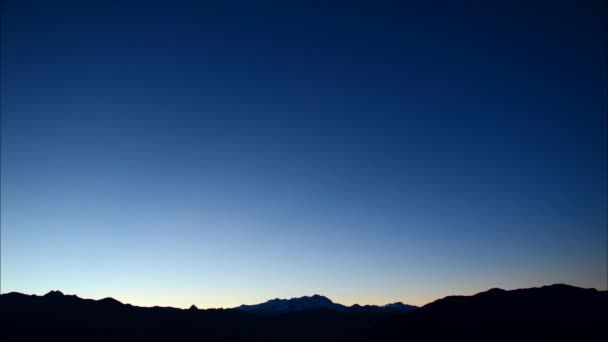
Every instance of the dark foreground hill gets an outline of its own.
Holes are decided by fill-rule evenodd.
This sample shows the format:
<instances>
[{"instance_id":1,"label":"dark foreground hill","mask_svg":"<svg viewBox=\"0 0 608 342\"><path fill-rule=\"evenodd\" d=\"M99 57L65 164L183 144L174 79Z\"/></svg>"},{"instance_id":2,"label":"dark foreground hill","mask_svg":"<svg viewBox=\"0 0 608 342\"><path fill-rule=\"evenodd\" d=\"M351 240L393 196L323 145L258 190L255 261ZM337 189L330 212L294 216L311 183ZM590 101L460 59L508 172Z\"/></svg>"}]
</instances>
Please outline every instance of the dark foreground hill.
<instances>
[{"instance_id":1,"label":"dark foreground hill","mask_svg":"<svg viewBox=\"0 0 608 342\"><path fill-rule=\"evenodd\" d=\"M453 296L438 300L414 311L397 305L397 311L374 306L372 310L358 310L363 307L352 306L353 310L336 309L335 303L322 296L305 297L297 305L275 300L267 302L280 307L306 305L303 309L258 314L244 308L199 310L193 307L187 310L160 307L146 308L123 304L111 298L96 300L83 299L54 291L42 296L8 293L0 296L0 337L4 340L24 340L42 337L49 339L130 336L179 338L184 337L195 337L199 340L228 341L311 341L346 340L352 341L455 340L481 338L488 340L570 339L575 340L606 340L608 336L608 292L562 285L553 285L537 288L508 291L494 289L472 296Z\"/></svg>"}]
</instances>

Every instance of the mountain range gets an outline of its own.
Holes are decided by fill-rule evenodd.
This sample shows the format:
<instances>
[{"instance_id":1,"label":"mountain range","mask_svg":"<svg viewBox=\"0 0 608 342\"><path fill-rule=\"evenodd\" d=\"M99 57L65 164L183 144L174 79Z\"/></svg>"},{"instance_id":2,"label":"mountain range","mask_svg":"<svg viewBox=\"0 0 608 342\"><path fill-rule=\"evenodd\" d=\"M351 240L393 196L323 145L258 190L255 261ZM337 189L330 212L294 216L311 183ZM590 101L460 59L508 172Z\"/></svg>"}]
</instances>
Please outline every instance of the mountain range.
<instances>
[{"instance_id":1,"label":"mountain range","mask_svg":"<svg viewBox=\"0 0 608 342\"><path fill-rule=\"evenodd\" d=\"M305 311L310 310L325 310L341 312L374 313L398 313L403 313L415 310L418 307L405 304L400 302L389 304L383 306L369 305L362 306L357 304L349 307L341 304L335 303L325 296L316 295L289 299L273 299L266 302L254 305L241 305L235 309L258 314L281 314Z\"/></svg>"},{"instance_id":2,"label":"mountain range","mask_svg":"<svg viewBox=\"0 0 608 342\"><path fill-rule=\"evenodd\" d=\"M193 306L188 309L165 307L140 307L122 303L112 298L94 300L52 291L43 296L29 295L13 292L0 295L0 336L3 340L88 338L93 337L164 337L169 338L194 337L208 340L239 341L261 340L266 341L325 341L329 340L376 341L467 339L505 340L542 339L605 340L608 336L608 292L557 284L538 288L511 290L492 289L472 296L449 296L418 308L400 303L378 306L344 306L319 295L288 299L275 299L256 305L244 305L230 309L199 309Z\"/></svg>"}]
</instances>

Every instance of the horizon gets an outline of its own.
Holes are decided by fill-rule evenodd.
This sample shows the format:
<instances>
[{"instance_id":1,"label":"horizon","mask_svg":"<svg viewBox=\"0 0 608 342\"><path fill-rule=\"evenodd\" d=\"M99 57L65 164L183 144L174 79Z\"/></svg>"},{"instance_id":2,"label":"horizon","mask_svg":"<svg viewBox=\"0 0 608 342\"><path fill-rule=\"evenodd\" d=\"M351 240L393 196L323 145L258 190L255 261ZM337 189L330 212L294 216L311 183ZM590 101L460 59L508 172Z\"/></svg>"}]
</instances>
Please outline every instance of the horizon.
<instances>
[{"instance_id":1,"label":"horizon","mask_svg":"<svg viewBox=\"0 0 608 342\"><path fill-rule=\"evenodd\" d=\"M293 298L305 293L320 294L345 305L401 302L419 306L453 293L468 295L494 288L516 289L560 283L601 290L608 289L608 76L605 7L592 1L521 4L479 1L424 3L303 2L299 3L190 1L8 1L1 3L0 100L0 214L0 292L40 293L54 289L88 298L112 297L135 305L226 307L263 302L269 298Z\"/></svg>"},{"instance_id":2,"label":"horizon","mask_svg":"<svg viewBox=\"0 0 608 342\"><path fill-rule=\"evenodd\" d=\"M572 285L559 283L548 284L527 288L521 288L505 289L496 287L487 289L483 291L471 294L458 294L460 293L449 294L435 299L424 304L416 305L403 301L390 302L386 303L354 303L348 304L333 300L333 299L322 294L317 293L308 295L304 295L288 298L270 298L260 302L250 303L243 303L236 306L226 307L202 307L193 303L187 306L162 306L158 305L144 306L138 305L110 296L94 298L89 298L80 296L74 293L66 293L60 290L51 290L43 294L24 293L15 291L0 294L16 293L31 296L43 297L52 293L59 293L66 296L75 296L81 299L88 300L93 300L97 301L105 299L113 299L118 301L122 304L127 304L143 308L164 307L169 307L186 310L193 306L200 310L227 309L236 309L240 306L245 305L253 305L262 304L274 300L291 300L303 298L311 298L317 296L328 299L335 304L340 304L349 307L356 305L364 306L368 305L375 306L383 306L393 304L398 304L413 305L419 308L439 300L452 296L469 296L497 289L507 291L531 289L538 289L548 287L562 286L573 287ZM585 289L592 289L598 291L608 291L595 288L582 288Z\"/></svg>"}]
</instances>

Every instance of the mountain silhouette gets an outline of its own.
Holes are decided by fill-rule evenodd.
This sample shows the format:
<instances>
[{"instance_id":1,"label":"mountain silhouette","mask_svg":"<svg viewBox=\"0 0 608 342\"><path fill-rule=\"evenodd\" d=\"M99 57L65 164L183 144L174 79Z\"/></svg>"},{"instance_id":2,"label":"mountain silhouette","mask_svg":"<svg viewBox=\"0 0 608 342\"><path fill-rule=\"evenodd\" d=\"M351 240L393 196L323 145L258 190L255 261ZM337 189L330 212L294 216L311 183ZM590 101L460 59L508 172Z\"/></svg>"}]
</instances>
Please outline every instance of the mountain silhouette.
<instances>
[{"instance_id":1,"label":"mountain silhouette","mask_svg":"<svg viewBox=\"0 0 608 342\"><path fill-rule=\"evenodd\" d=\"M428 336L443 336L443 332L448 331L455 335L472 339L503 339L510 340L523 338L527 339L534 338L541 339L569 337L578 340L593 340L600 336L608 337L608 333L602 327L608 323L608 292L582 288L561 284L556 284L537 288L520 289L508 291L496 288L470 296L449 296L426 305L417 310L410 323L428 331Z\"/></svg>"},{"instance_id":2,"label":"mountain silhouette","mask_svg":"<svg viewBox=\"0 0 608 342\"><path fill-rule=\"evenodd\" d=\"M51 291L44 295L44 296L48 298L60 298L64 296L64 294L60 291Z\"/></svg>"},{"instance_id":3,"label":"mountain silhouette","mask_svg":"<svg viewBox=\"0 0 608 342\"><path fill-rule=\"evenodd\" d=\"M334 303L328 298L320 295L314 295L288 299L273 299L266 302L254 305L242 305L236 308L239 310L252 313L265 314L281 314L304 311L311 310L330 310L341 311L347 308L343 305Z\"/></svg>"},{"instance_id":4,"label":"mountain silhouette","mask_svg":"<svg viewBox=\"0 0 608 342\"><path fill-rule=\"evenodd\" d=\"M404 313L411 312L419 308L416 306L405 304L401 302L395 302L397 303L392 303L381 306L371 305L366 305L362 306L357 304L347 308L347 311L355 313Z\"/></svg>"},{"instance_id":5,"label":"mountain silhouette","mask_svg":"<svg viewBox=\"0 0 608 342\"><path fill-rule=\"evenodd\" d=\"M556 284L539 288L521 289L509 291L495 288L472 296L450 296L430 303L422 307L419 314L437 316L453 316L462 319L481 318L488 319L506 319L510 317L516 317L528 319L556 319L573 315L578 316L603 312L607 315L608 292L594 289L587 289L561 284Z\"/></svg>"},{"instance_id":6,"label":"mountain silhouette","mask_svg":"<svg viewBox=\"0 0 608 342\"><path fill-rule=\"evenodd\" d=\"M0 336L1 340L24 339L59 339L97 337L162 337L169 338L192 337L214 341L327 341L331 340L374 341L471 339L505 340L542 339L604 340L608 338L607 325L608 292L559 284L537 288L507 291L499 289L493 289L471 296L449 296L435 301L417 309L402 303L395 303L382 306L340 305L321 295L287 299L275 299L255 305L244 305L231 309L197 309L194 305L187 309L164 307L137 307L108 297L100 300L84 299L52 290L44 296L28 295L14 292L0 295Z\"/></svg>"},{"instance_id":7,"label":"mountain silhouette","mask_svg":"<svg viewBox=\"0 0 608 342\"><path fill-rule=\"evenodd\" d=\"M241 305L235 309L257 314L269 314L273 315L299 312L313 310L322 310L342 312L361 313L375 313L390 312L395 313L399 312L403 313L415 310L417 306L407 305L400 303L395 303L382 306L369 305L361 306L357 304L349 307L341 304L335 303L325 296L316 295L287 299L275 299L262 303L254 305Z\"/></svg>"}]
</instances>

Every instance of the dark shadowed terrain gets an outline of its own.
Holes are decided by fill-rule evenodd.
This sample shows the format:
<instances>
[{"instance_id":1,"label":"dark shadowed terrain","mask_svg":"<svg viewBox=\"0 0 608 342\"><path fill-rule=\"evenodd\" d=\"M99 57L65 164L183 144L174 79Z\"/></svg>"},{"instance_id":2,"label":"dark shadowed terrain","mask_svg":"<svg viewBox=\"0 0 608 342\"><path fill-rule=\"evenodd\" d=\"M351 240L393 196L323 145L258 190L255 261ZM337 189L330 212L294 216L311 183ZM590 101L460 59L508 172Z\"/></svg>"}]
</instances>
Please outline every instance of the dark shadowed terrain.
<instances>
[{"instance_id":1,"label":"dark shadowed terrain","mask_svg":"<svg viewBox=\"0 0 608 342\"><path fill-rule=\"evenodd\" d=\"M386 306L344 306L318 295L287 300L276 299L254 306L244 306L232 309L218 309L200 310L195 307L186 310L160 307L144 308L121 303L111 298L96 300L85 299L55 291L42 296L8 293L0 296L0 334L4 340L19 340L38 337L59 338L135 336L154 337L196 337L200 339L226 341L294 341L362 340L461 339L480 338L498 340L569 338L575 340L605 340L608 336L606 328L608 321L608 292L562 285L552 285L544 287L509 291L494 289L471 296L450 296L418 308L399 303Z\"/></svg>"}]
</instances>

